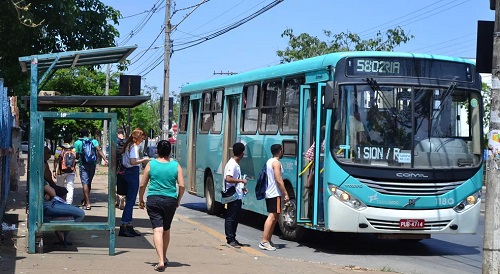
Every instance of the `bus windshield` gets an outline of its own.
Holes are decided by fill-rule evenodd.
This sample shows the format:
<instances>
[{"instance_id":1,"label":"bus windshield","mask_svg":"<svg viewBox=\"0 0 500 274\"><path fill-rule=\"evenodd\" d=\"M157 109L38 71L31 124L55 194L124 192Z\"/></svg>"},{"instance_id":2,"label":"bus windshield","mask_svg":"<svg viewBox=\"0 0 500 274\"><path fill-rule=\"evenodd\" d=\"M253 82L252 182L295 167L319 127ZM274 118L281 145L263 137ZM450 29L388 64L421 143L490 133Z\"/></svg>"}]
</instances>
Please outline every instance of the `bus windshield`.
<instances>
[{"instance_id":1,"label":"bus windshield","mask_svg":"<svg viewBox=\"0 0 500 274\"><path fill-rule=\"evenodd\" d=\"M348 164L426 169L439 168L465 168L476 167L480 164L482 155L481 146L481 98L480 93L456 88L453 84L446 88L382 85L344 85L340 86L339 102L333 112L331 152L338 161Z\"/></svg>"}]
</instances>

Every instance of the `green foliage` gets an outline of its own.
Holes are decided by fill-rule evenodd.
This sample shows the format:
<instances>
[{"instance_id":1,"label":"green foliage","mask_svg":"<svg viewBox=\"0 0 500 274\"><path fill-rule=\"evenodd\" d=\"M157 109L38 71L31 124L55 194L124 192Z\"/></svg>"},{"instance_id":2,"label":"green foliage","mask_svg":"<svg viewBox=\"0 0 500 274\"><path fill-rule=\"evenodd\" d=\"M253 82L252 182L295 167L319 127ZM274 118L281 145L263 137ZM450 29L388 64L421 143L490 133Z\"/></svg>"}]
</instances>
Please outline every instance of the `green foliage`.
<instances>
[{"instance_id":1,"label":"green foliage","mask_svg":"<svg viewBox=\"0 0 500 274\"><path fill-rule=\"evenodd\" d=\"M483 106L484 110L483 123L483 127L487 129L489 128L490 117L491 103L491 88L483 82L482 85Z\"/></svg>"},{"instance_id":2,"label":"green foliage","mask_svg":"<svg viewBox=\"0 0 500 274\"><path fill-rule=\"evenodd\" d=\"M384 33L378 32L374 38L364 40L357 34L349 32L342 32L338 34L334 34L330 31L325 30L323 31L328 41L322 41L317 37L304 33L297 36L294 34L292 29L287 29L282 33L281 37L288 37L289 41L286 50L277 50L277 55L281 58L281 62L285 63L303 59L334 52L353 51L392 51L396 47L407 42L415 36L409 35L399 26L393 29L389 29Z\"/></svg>"},{"instance_id":3,"label":"green foliage","mask_svg":"<svg viewBox=\"0 0 500 274\"><path fill-rule=\"evenodd\" d=\"M44 90L52 90L60 92L62 96L77 95L105 95L106 75L104 72L88 67L78 67L71 69L62 69L58 70L47 84ZM103 122L100 120L47 120L46 125L46 138L52 139L56 139L59 135L63 136L68 132L76 135L79 130L83 128L88 128L92 133L96 130L101 130ZM65 112L102 112L103 108L62 108L49 108L48 111ZM109 88L109 95L117 95L119 90L119 73L114 73L110 75ZM119 109L109 111L118 113L118 121L123 120L125 110Z\"/></svg>"},{"instance_id":4,"label":"green foliage","mask_svg":"<svg viewBox=\"0 0 500 274\"><path fill-rule=\"evenodd\" d=\"M151 96L151 100L146 103L132 109L131 116L131 129L138 128L143 129L149 136L149 130L152 129L155 133L155 135L159 135L160 131L160 127L159 123L160 119L160 98L158 89L156 86L152 86L146 85L142 91L142 94Z\"/></svg>"},{"instance_id":5,"label":"green foliage","mask_svg":"<svg viewBox=\"0 0 500 274\"><path fill-rule=\"evenodd\" d=\"M12 89L16 95L24 95L29 93L25 83L29 81L29 74L22 74L18 59L19 57L54 52L77 50L115 46L114 40L119 34L117 30L111 23L118 24L118 19L121 15L118 11L96 0L68 0L64 1L54 0L44 0L31 3L24 1L0 1L2 8L0 15L0 36L3 40L0 44L0 78L5 78L5 85Z\"/></svg>"}]
</instances>

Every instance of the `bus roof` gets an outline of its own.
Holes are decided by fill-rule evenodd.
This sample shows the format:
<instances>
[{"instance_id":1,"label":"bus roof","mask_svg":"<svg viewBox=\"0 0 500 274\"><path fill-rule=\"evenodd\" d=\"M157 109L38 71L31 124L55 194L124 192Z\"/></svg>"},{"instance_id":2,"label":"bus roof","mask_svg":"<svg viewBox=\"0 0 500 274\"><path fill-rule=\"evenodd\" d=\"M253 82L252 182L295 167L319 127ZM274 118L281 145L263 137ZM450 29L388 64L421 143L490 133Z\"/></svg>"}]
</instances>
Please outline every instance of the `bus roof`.
<instances>
[{"instance_id":1,"label":"bus roof","mask_svg":"<svg viewBox=\"0 0 500 274\"><path fill-rule=\"evenodd\" d=\"M181 88L181 94L196 92L222 87L232 86L246 83L257 82L266 79L273 79L295 75L303 73L325 69L330 65L335 65L341 58L348 57L394 57L413 58L432 59L446 61L451 61L467 63L475 65L475 61L456 57L438 55L414 53L394 52L370 51L353 51L351 52L339 52L322 55L289 63L258 69L238 74L185 85Z\"/></svg>"}]
</instances>

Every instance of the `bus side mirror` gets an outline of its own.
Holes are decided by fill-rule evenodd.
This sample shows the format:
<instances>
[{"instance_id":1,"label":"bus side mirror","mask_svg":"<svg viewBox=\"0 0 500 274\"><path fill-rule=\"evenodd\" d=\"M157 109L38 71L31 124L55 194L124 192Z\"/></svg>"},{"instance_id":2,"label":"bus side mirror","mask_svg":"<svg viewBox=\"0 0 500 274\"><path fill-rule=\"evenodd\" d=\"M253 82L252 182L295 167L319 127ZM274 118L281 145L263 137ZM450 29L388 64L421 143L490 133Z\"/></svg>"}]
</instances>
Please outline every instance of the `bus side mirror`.
<instances>
[{"instance_id":1,"label":"bus side mirror","mask_svg":"<svg viewBox=\"0 0 500 274\"><path fill-rule=\"evenodd\" d=\"M324 104L326 109L336 109L338 105L339 92L338 91L335 87L334 82L329 80L326 84L325 91L325 100Z\"/></svg>"}]
</instances>

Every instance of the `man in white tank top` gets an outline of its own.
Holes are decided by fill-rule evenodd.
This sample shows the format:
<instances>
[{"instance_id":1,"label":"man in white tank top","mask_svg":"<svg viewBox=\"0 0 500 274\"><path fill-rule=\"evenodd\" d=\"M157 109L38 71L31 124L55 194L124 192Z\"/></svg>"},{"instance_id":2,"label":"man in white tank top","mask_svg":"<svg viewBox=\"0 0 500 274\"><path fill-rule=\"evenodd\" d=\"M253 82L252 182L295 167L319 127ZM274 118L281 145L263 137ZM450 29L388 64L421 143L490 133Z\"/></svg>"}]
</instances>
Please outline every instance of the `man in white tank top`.
<instances>
[{"instance_id":1,"label":"man in white tank top","mask_svg":"<svg viewBox=\"0 0 500 274\"><path fill-rule=\"evenodd\" d=\"M271 146L271 152L273 157L268 160L266 164L267 181L266 198L266 206L269 214L264 225L263 236L261 242L258 244L260 249L272 251L276 250L271 240L272 234L276 225L281 209L281 196L285 197L283 202L288 203L289 199L282 177L283 169L279 159L281 159L283 155L283 150L281 144L275 144Z\"/></svg>"}]
</instances>

